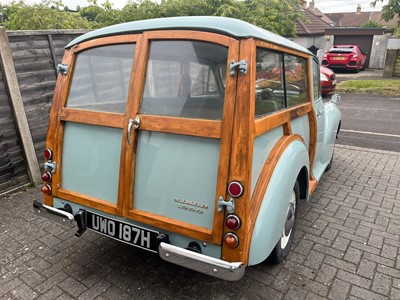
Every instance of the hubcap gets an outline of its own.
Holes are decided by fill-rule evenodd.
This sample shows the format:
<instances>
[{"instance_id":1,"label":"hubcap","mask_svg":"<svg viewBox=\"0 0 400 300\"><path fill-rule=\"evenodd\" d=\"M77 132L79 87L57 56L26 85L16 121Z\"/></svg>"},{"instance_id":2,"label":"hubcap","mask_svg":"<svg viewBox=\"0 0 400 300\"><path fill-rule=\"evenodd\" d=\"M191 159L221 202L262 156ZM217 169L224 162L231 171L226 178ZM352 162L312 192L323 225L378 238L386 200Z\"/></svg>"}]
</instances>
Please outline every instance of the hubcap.
<instances>
[{"instance_id":1,"label":"hubcap","mask_svg":"<svg viewBox=\"0 0 400 300\"><path fill-rule=\"evenodd\" d=\"M295 221L296 201L296 195L295 191L292 191L292 193L287 212L286 219L281 239L281 248L284 249L287 245L289 241Z\"/></svg>"}]
</instances>

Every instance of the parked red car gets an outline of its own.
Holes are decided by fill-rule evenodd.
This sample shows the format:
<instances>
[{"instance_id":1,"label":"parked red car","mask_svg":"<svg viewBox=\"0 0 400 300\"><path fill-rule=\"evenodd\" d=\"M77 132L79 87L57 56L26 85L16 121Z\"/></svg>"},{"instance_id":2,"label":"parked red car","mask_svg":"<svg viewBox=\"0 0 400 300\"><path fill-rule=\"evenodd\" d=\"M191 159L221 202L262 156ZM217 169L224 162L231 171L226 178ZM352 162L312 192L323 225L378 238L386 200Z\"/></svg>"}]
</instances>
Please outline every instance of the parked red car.
<instances>
[{"instance_id":1,"label":"parked red car","mask_svg":"<svg viewBox=\"0 0 400 300\"><path fill-rule=\"evenodd\" d=\"M366 61L366 57L367 53L362 52L360 48L356 45L334 45L324 56L322 61L322 65L327 67L331 69L344 70L353 70L357 73L365 68Z\"/></svg>"},{"instance_id":2,"label":"parked red car","mask_svg":"<svg viewBox=\"0 0 400 300\"><path fill-rule=\"evenodd\" d=\"M336 74L330 69L326 67L322 66L320 66L320 78L322 89L322 94L326 94L334 90L336 86L337 81L336 78Z\"/></svg>"}]
</instances>

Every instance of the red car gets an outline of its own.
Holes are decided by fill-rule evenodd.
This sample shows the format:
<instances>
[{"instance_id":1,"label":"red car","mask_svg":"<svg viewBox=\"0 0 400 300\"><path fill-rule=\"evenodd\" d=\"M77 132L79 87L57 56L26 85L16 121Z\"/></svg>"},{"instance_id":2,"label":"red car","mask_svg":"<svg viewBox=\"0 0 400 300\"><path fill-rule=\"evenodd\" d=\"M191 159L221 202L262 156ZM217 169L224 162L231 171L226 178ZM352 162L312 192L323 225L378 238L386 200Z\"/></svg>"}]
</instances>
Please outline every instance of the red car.
<instances>
[{"instance_id":1,"label":"red car","mask_svg":"<svg viewBox=\"0 0 400 300\"><path fill-rule=\"evenodd\" d=\"M337 81L336 78L336 74L330 69L326 67L322 66L320 66L320 78L322 89L322 94L326 94L334 90L336 86Z\"/></svg>"},{"instance_id":2,"label":"red car","mask_svg":"<svg viewBox=\"0 0 400 300\"><path fill-rule=\"evenodd\" d=\"M360 48L356 45L334 45L324 56L322 61L322 65L327 67L331 69L344 70L352 70L358 73L361 69L362 71L365 67L366 61L366 57L367 53L362 52Z\"/></svg>"}]
</instances>

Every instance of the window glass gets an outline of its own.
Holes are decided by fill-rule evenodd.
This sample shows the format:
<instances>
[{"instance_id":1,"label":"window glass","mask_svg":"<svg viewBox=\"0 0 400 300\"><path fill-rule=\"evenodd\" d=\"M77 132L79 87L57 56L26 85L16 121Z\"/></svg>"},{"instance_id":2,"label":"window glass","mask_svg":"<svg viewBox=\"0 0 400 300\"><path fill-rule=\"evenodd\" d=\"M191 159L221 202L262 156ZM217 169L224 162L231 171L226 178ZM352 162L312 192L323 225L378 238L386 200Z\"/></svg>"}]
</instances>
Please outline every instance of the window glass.
<instances>
[{"instance_id":1,"label":"window glass","mask_svg":"<svg viewBox=\"0 0 400 300\"><path fill-rule=\"evenodd\" d=\"M304 103L308 101L308 97L307 72L307 64L305 59L303 58L285 54L284 58L285 66L285 79L287 102L287 107L292 107Z\"/></svg>"},{"instance_id":2,"label":"window glass","mask_svg":"<svg viewBox=\"0 0 400 300\"><path fill-rule=\"evenodd\" d=\"M198 118L219 120L222 119L223 105L225 91L224 90L225 83L222 79L221 72L223 72L222 68L226 68L228 53L228 48L211 43L194 41L153 41L150 46L150 51L143 97L139 113L148 114L192 118Z\"/></svg>"},{"instance_id":3,"label":"window glass","mask_svg":"<svg viewBox=\"0 0 400 300\"><path fill-rule=\"evenodd\" d=\"M257 70L256 75L256 84L255 88L256 90L255 113L256 117L258 117L277 111L285 107L284 95L283 76L282 54L261 48L257 48L256 59Z\"/></svg>"},{"instance_id":4,"label":"window glass","mask_svg":"<svg viewBox=\"0 0 400 300\"><path fill-rule=\"evenodd\" d=\"M135 44L122 44L118 45L103 46L87 50L78 54L77 57L67 102L67 107L108 112L117 112L121 113L125 112L130 77L135 51Z\"/></svg>"},{"instance_id":5,"label":"window glass","mask_svg":"<svg viewBox=\"0 0 400 300\"><path fill-rule=\"evenodd\" d=\"M320 76L320 70L318 62L317 62L314 60L312 60L312 66L313 84L313 99L315 100L321 97L321 93Z\"/></svg>"}]
</instances>

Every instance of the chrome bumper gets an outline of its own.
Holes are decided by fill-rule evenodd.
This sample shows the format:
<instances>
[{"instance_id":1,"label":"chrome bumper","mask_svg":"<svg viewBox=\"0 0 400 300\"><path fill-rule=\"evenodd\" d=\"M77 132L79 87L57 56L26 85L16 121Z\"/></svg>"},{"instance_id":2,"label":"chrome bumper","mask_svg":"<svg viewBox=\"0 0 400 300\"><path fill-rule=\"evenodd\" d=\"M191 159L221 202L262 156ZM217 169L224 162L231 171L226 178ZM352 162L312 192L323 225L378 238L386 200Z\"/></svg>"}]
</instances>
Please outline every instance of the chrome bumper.
<instances>
[{"instance_id":1,"label":"chrome bumper","mask_svg":"<svg viewBox=\"0 0 400 300\"><path fill-rule=\"evenodd\" d=\"M76 226L76 223L73 215L65 211L49 206L43 204L35 200L33 203L34 212L38 215L44 217L53 221L70 227L73 228Z\"/></svg>"},{"instance_id":2,"label":"chrome bumper","mask_svg":"<svg viewBox=\"0 0 400 300\"><path fill-rule=\"evenodd\" d=\"M202 273L228 281L235 281L239 280L244 276L245 270L244 264L240 262L235 262L231 263L191 251L175 246L162 242L159 244L159 256L164 260Z\"/></svg>"},{"instance_id":3,"label":"chrome bumper","mask_svg":"<svg viewBox=\"0 0 400 300\"><path fill-rule=\"evenodd\" d=\"M244 276L245 270L244 264L240 262L235 262L231 263L191 251L162 242L161 242L158 249L160 257L164 260L214 277L229 281L235 281L239 280ZM77 226L74 216L70 213L53 207L42 204L38 201L34 201L33 206L35 214L44 217L53 221L73 228Z\"/></svg>"}]
</instances>

